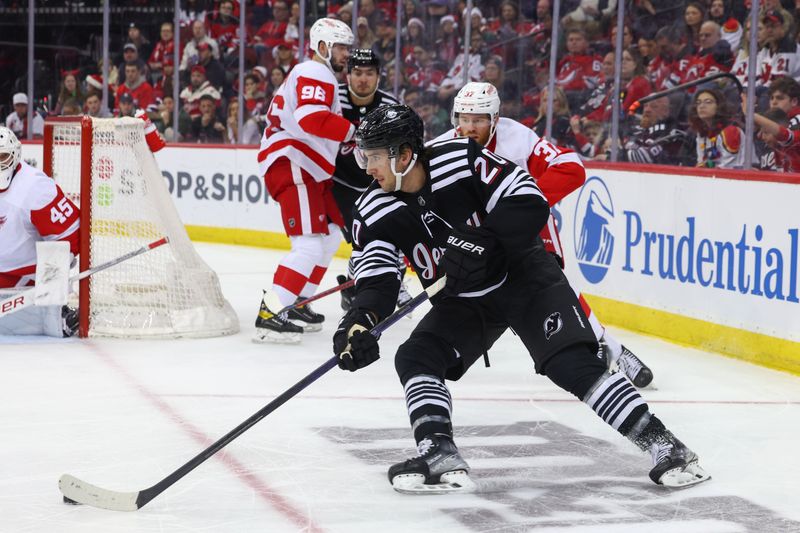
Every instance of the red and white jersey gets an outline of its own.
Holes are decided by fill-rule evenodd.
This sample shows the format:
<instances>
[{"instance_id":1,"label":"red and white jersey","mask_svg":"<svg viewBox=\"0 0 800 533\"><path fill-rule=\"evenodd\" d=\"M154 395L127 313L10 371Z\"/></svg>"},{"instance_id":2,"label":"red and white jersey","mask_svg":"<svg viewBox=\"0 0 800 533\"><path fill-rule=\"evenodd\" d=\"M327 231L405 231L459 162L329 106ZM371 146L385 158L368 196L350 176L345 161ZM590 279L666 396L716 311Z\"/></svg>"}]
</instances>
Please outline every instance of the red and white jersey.
<instances>
[{"instance_id":1,"label":"red and white jersey","mask_svg":"<svg viewBox=\"0 0 800 533\"><path fill-rule=\"evenodd\" d=\"M719 133L706 135L698 134L696 139L697 161L697 166L724 168L743 168L745 160L743 145L744 132L738 126L730 125L722 129Z\"/></svg>"},{"instance_id":2,"label":"red and white jersey","mask_svg":"<svg viewBox=\"0 0 800 533\"><path fill-rule=\"evenodd\" d=\"M280 157L286 157L310 174L318 183L330 179L334 171L336 157L340 143L350 139L356 128L342 116L338 95L338 82L329 68L324 64L314 61L307 61L294 67L273 98L267 113L267 123L261 142L261 147L258 157L260 174L265 175L272 164Z\"/></svg>"},{"instance_id":3,"label":"red and white jersey","mask_svg":"<svg viewBox=\"0 0 800 533\"><path fill-rule=\"evenodd\" d=\"M36 258L35 242L40 241L66 241L70 243L71 251L76 256L79 250L79 210L65 195L52 179L42 172L22 161L15 174L8 189L0 194L0 287L24 286L32 283L35 276Z\"/></svg>"},{"instance_id":4,"label":"red and white jersey","mask_svg":"<svg viewBox=\"0 0 800 533\"><path fill-rule=\"evenodd\" d=\"M789 76L796 80L800 79L800 46L795 41L787 40L782 42L774 51L770 47L765 47L759 50L757 57L758 65L758 85L769 86L772 80L781 76Z\"/></svg>"},{"instance_id":5,"label":"red and white jersey","mask_svg":"<svg viewBox=\"0 0 800 533\"><path fill-rule=\"evenodd\" d=\"M534 131L520 123L508 118L500 117L494 135L487 145L489 150L527 170L535 180L551 206L557 203L567 195L581 186L585 180L585 169L579 156L572 150L557 146L538 136ZM452 129L432 140L429 144L458 136L456 130Z\"/></svg>"}]
</instances>

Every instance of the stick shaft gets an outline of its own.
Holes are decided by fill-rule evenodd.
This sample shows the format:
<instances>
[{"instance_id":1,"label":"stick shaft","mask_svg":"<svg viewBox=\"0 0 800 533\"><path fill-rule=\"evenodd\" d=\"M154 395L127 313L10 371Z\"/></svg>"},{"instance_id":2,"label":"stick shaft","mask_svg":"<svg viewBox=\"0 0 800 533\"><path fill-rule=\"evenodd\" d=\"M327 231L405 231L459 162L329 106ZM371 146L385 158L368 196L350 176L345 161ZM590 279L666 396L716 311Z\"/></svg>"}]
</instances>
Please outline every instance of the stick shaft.
<instances>
[{"instance_id":1,"label":"stick shaft","mask_svg":"<svg viewBox=\"0 0 800 533\"><path fill-rule=\"evenodd\" d=\"M111 267L163 245L168 243L168 238L164 237L107 262L84 271L69 279L70 283L84 279L96 273ZM35 288L31 288L19 292L0 301L0 317L2 317L24 309L34 304Z\"/></svg>"},{"instance_id":2,"label":"stick shaft","mask_svg":"<svg viewBox=\"0 0 800 533\"><path fill-rule=\"evenodd\" d=\"M139 509L215 454L257 423L318 379L338 364L338 355L334 355L310 373L251 416L235 428L155 485L140 492L135 503ZM415 297L404 306L375 326L370 331L375 337L379 335L407 314L441 290L446 282L444 277Z\"/></svg>"},{"instance_id":3,"label":"stick shaft","mask_svg":"<svg viewBox=\"0 0 800 533\"><path fill-rule=\"evenodd\" d=\"M276 313L274 314L279 315L317 300L329 295L343 290L353 286L356 280L352 279L342 284L316 294L315 295L285 307Z\"/></svg>"}]
</instances>

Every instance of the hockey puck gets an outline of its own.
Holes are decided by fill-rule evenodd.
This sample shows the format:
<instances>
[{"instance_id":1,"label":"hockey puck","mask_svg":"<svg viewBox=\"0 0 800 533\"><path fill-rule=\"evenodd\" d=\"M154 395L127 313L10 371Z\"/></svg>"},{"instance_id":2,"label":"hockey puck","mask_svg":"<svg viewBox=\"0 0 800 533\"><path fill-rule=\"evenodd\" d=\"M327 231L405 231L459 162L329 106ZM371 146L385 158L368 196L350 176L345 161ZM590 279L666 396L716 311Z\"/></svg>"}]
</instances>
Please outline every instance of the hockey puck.
<instances>
[{"instance_id":1,"label":"hockey puck","mask_svg":"<svg viewBox=\"0 0 800 533\"><path fill-rule=\"evenodd\" d=\"M80 505L80 503L71 499L66 496L63 496L63 501L65 504L74 505Z\"/></svg>"}]
</instances>

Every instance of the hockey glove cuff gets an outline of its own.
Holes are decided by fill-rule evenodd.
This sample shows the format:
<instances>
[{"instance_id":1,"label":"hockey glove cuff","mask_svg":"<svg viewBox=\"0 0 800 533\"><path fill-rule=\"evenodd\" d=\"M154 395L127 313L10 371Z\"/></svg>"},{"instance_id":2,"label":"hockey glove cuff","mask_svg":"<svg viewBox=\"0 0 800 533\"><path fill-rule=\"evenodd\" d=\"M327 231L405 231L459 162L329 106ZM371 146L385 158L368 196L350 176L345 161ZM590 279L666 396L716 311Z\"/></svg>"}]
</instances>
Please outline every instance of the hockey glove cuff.
<instances>
[{"instance_id":1,"label":"hockey glove cuff","mask_svg":"<svg viewBox=\"0 0 800 533\"><path fill-rule=\"evenodd\" d=\"M343 317L334 336L334 353L339 356L338 366L344 370L348 370L352 372L365 367L379 359L379 347L377 339L368 331L375 325L376 321L372 313L354 310Z\"/></svg>"},{"instance_id":2,"label":"hockey glove cuff","mask_svg":"<svg viewBox=\"0 0 800 533\"><path fill-rule=\"evenodd\" d=\"M481 288L487 280L489 259L493 254L498 243L492 234L488 230L467 226L463 226L452 231L447 240L446 250L439 263L439 268L447 275L446 293L453 296Z\"/></svg>"}]
</instances>

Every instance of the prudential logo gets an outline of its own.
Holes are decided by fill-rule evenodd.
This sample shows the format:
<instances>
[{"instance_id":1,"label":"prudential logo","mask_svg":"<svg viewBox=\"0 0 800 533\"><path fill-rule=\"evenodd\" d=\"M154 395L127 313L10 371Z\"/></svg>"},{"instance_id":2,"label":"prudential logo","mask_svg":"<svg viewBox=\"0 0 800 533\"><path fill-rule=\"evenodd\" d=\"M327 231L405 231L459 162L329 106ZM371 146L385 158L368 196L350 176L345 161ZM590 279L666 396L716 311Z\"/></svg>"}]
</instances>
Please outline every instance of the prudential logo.
<instances>
[{"instance_id":1,"label":"prudential logo","mask_svg":"<svg viewBox=\"0 0 800 533\"><path fill-rule=\"evenodd\" d=\"M574 222L574 239L576 256L579 267L586 280L594 284L599 283L606 275L612 258L614 246L614 237L610 230L610 225L614 217L614 208L611 196L606 185L603 180L596 176L592 176L585 183L581 190L577 203Z\"/></svg>"}]
</instances>

